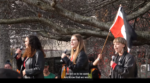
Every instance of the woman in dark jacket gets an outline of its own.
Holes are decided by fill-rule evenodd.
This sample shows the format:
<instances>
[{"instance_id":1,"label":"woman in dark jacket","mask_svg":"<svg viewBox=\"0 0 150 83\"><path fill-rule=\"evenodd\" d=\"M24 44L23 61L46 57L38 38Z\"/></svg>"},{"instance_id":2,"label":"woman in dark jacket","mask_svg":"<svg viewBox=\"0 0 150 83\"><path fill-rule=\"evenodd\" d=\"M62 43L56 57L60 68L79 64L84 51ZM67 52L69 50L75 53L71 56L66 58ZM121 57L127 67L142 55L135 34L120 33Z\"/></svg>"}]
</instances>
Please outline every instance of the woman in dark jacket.
<instances>
[{"instance_id":1,"label":"woman in dark jacket","mask_svg":"<svg viewBox=\"0 0 150 83\"><path fill-rule=\"evenodd\" d=\"M117 55L114 59L114 60L110 62L111 70L110 74L110 78L136 78L137 76L137 67L136 62L132 54L131 56L127 51L127 47L126 40L124 38L120 37L116 38L113 40L113 42L115 51L117 54Z\"/></svg>"},{"instance_id":2,"label":"woman in dark jacket","mask_svg":"<svg viewBox=\"0 0 150 83\"><path fill-rule=\"evenodd\" d=\"M25 38L25 45L26 47L25 52L21 58L21 50L19 50L19 49L15 52L18 53L17 57L16 57L18 69L20 66L20 72L24 79L25 78L44 78L43 74L44 64L44 57L46 56L44 52L40 42L38 38L37 37L33 35L29 35L29 36Z\"/></svg>"},{"instance_id":3,"label":"woman in dark jacket","mask_svg":"<svg viewBox=\"0 0 150 83\"><path fill-rule=\"evenodd\" d=\"M79 34L74 34L73 36L72 34L71 41L71 55L69 59L65 53L62 53L61 59L62 57L62 59L65 63L67 67L67 71L65 79L66 78L68 78L75 79L73 78L78 79L82 79L82 78L84 79L88 77L88 73L89 69L88 64L88 58L85 52L84 43L84 42L81 35Z\"/></svg>"}]
</instances>

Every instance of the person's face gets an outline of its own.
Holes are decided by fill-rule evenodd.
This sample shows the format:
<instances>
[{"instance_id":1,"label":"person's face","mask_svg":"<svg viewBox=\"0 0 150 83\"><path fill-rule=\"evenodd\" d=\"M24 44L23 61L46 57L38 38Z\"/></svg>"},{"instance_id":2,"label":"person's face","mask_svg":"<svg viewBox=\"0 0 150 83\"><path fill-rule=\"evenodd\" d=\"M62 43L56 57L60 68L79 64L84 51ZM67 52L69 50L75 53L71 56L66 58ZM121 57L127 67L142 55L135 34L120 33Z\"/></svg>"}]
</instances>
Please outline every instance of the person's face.
<instances>
[{"instance_id":1,"label":"person's face","mask_svg":"<svg viewBox=\"0 0 150 83\"><path fill-rule=\"evenodd\" d=\"M117 53L121 53L123 49L125 46L124 44L115 42L114 45L114 49Z\"/></svg>"},{"instance_id":2,"label":"person's face","mask_svg":"<svg viewBox=\"0 0 150 83\"><path fill-rule=\"evenodd\" d=\"M76 37L74 36L72 36L71 39L71 48L76 49L78 45L78 41Z\"/></svg>"},{"instance_id":3,"label":"person's face","mask_svg":"<svg viewBox=\"0 0 150 83\"><path fill-rule=\"evenodd\" d=\"M4 68L7 69L12 69L12 68L9 64L5 64Z\"/></svg>"},{"instance_id":4,"label":"person's face","mask_svg":"<svg viewBox=\"0 0 150 83\"><path fill-rule=\"evenodd\" d=\"M28 48L29 44L29 38L27 36L25 39L25 47Z\"/></svg>"},{"instance_id":5,"label":"person's face","mask_svg":"<svg viewBox=\"0 0 150 83\"><path fill-rule=\"evenodd\" d=\"M46 73L50 70L48 70L49 68L49 66L44 66L44 68L43 72Z\"/></svg>"}]
</instances>

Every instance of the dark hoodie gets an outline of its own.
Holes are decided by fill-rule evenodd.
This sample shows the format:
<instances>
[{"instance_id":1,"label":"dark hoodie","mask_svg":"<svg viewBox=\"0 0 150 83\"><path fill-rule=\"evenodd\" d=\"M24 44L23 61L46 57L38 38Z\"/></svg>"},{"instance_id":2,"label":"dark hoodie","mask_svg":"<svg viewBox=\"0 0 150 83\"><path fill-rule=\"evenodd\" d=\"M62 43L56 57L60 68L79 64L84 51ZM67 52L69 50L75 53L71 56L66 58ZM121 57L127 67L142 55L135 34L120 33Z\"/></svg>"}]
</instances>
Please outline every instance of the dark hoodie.
<instances>
[{"instance_id":1,"label":"dark hoodie","mask_svg":"<svg viewBox=\"0 0 150 83\"><path fill-rule=\"evenodd\" d=\"M93 66L93 62L89 62L89 73L92 73L92 79L99 79L101 75L101 73L98 68L97 66Z\"/></svg>"}]
</instances>

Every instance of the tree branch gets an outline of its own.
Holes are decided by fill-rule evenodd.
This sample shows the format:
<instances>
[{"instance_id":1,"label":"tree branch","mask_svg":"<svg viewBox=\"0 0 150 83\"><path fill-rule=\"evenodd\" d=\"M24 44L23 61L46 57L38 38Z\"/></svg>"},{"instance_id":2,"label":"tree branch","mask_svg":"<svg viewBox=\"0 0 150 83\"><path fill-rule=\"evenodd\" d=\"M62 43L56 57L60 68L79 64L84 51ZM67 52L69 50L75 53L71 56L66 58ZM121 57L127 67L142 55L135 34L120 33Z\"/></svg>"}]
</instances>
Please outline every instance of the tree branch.
<instances>
[{"instance_id":1,"label":"tree branch","mask_svg":"<svg viewBox=\"0 0 150 83\"><path fill-rule=\"evenodd\" d=\"M0 2L13 2L17 0L15 0L0 0Z\"/></svg>"},{"instance_id":2,"label":"tree branch","mask_svg":"<svg viewBox=\"0 0 150 83\"><path fill-rule=\"evenodd\" d=\"M65 17L69 18L69 19L79 23L88 25L92 26L105 30L109 30L109 25L105 24L107 23L101 22L91 17L89 17L83 16L73 12L71 12L65 9L58 4L54 3L50 5L50 4L42 2L42 0L22 0L27 3L38 7L42 9L42 10L49 11L55 11L61 15ZM54 8L52 8L53 5Z\"/></svg>"},{"instance_id":3,"label":"tree branch","mask_svg":"<svg viewBox=\"0 0 150 83\"><path fill-rule=\"evenodd\" d=\"M101 8L113 3L119 1L117 0L107 0L109 1L106 0L104 1L100 4L94 7L95 10L99 10Z\"/></svg>"},{"instance_id":4,"label":"tree branch","mask_svg":"<svg viewBox=\"0 0 150 83\"><path fill-rule=\"evenodd\" d=\"M77 22L81 24L84 24L96 27L102 29L100 30L104 30L108 31L110 27L108 26L110 25L105 24L107 23L101 22L91 17L89 17L83 16L73 12L67 10L63 8L59 5L57 4L55 7L56 12L57 12L61 15L65 17L70 19L71 20L75 22Z\"/></svg>"},{"instance_id":5,"label":"tree branch","mask_svg":"<svg viewBox=\"0 0 150 83\"><path fill-rule=\"evenodd\" d=\"M87 36L93 36L105 38L107 32L102 32L101 30L101 33L98 29L98 31L94 30L96 31L93 30L93 31L85 29L75 29L71 28L71 29L64 28L59 26L54 23L51 22L51 21L44 19L46 18L32 17L21 17L23 18L11 19L0 19L0 24L13 24L22 23L39 22L45 24L46 24L52 28L60 34L65 35L71 35L77 33Z\"/></svg>"},{"instance_id":6,"label":"tree branch","mask_svg":"<svg viewBox=\"0 0 150 83\"><path fill-rule=\"evenodd\" d=\"M63 28L56 26L58 25L53 25L55 24L50 21L44 18L34 17L20 17L22 18L12 19L0 19L0 24L11 24L24 23L29 22L27 23L34 22L39 22L47 25L52 28L56 31L60 33L61 35L61 33L65 33L64 29L61 29Z\"/></svg>"},{"instance_id":7,"label":"tree branch","mask_svg":"<svg viewBox=\"0 0 150 83\"><path fill-rule=\"evenodd\" d=\"M41 1L43 0L22 0L25 2L36 6L44 10L48 11L52 11L54 10L58 13L64 17L65 17L75 22L78 22L79 23L88 25L93 26L97 28L101 28L99 29L108 31L112 23L113 22L109 22L107 23L101 22L91 17L89 17L83 16L73 12L67 10L62 7L58 4L55 3L55 2L51 5L47 3L43 2ZM150 8L150 2L148 2L145 6L137 11L132 13L133 14L128 15L127 18L129 20L131 20L143 14L149 10ZM54 8L51 7L53 6ZM56 0L52 0L54 1Z\"/></svg>"},{"instance_id":8,"label":"tree branch","mask_svg":"<svg viewBox=\"0 0 150 83\"><path fill-rule=\"evenodd\" d=\"M38 7L42 9L43 10L48 11L51 10L49 11L55 10L52 6L55 4L50 4L42 0L22 0L22 1L31 5L33 5Z\"/></svg>"},{"instance_id":9,"label":"tree branch","mask_svg":"<svg viewBox=\"0 0 150 83\"><path fill-rule=\"evenodd\" d=\"M136 10L140 7L144 5L145 5L146 1L144 1L140 3L135 6L134 8L129 11L129 13L130 13L135 10Z\"/></svg>"},{"instance_id":10,"label":"tree branch","mask_svg":"<svg viewBox=\"0 0 150 83\"><path fill-rule=\"evenodd\" d=\"M33 32L43 32L40 30L35 30L28 28L10 28L12 29L8 28L4 28L7 30L27 30Z\"/></svg>"},{"instance_id":11,"label":"tree branch","mask_svg":"<svg viewBox=\"0 0 150 83\"><path fill-rule=\"evenodd\" d=\"M47 34L43 32L37 32L43 37L44 37L57 40L60 41L70 41L71 36L68 36L64 35L66 36L60 35L54 35L56 36L48 34Z\"/></svg>"},{"instance_id":12,"label":"tree branch","mask_svg":"<svg viewBox=\"0 0 150 83\"><path fill-rule=\"evenodd\" d=\"M94 9L95 10L99 10L99 9L104 7L108 5L118 1L119 0L105 0L107 1L103 1L102 3L95 6L93 7L95 8L91 8L91 6L88 10L84 9L86 10L81 10L85 12L81 14L85 14L90 12ZM92 3L95 5L97 3Z\"/></svg>"},{"instance_id":13,"label":"tree branch","mask_svg":"<svg viewBox=\"0 0 150 83\"><path fill-rule=\"evenodd\" d=\"M70 35L75 34L77 33L82 35L86 37L85 38L92 36L101 38L106 39L108 32L104 31L96 30L91 30L93 31L86 29L76 29L70 28L66 29L68 28L63 28L59 26L54 23L53 23L50 21L43 18L33 17L21 17L23 18L11 19L0 19L0 24L11 24L22 23L29 22L27 23L34 22L39 22L45 24L46 24L55 30L61 35ZM141 43L138 43L138 44L142 43L140 44L149 44L149 43L145 41L149 41L150 39L150 32L148 31L136 31L136 32L138 36L137 41ZM108 40L112 41L114 38L112 34L108 36L110 37L109 38ZM67 38L61 36L56 38L59 39L61 38L62 41L63 37L65 41L65 38L67 41L68 36ZM54 38L54 36L50 37L53 38ZM144 39L145 42L143 42Z\"/></svg>"},{"instance_id":14,"label":"tree branch","mask_svg":"<svg viewBox=\"0 0 150 83\"><path fill-rule=\"evenodd\" d=\"M138 17L144 14L148 11L150 10L150 2L149 2L142 8L141 8L138 10L127 16L127 20L133 20L133 19Z\"/></svg>"},{"instance_id":15,"label":"tree branch","mask_svg":"<svg viewBox=\"0 0 150 83\"><path fill-rule=\"evenodd\" d=\"M62 34L58 35L47 34L43 32L37 32L42 36L47 38L54 39L60 41L66 41L66 42L70 41L71 37L71 35L60 35ZM87 36L83 36L83 39L87 39L88 37Z\"/></svg>"}]
</instances>

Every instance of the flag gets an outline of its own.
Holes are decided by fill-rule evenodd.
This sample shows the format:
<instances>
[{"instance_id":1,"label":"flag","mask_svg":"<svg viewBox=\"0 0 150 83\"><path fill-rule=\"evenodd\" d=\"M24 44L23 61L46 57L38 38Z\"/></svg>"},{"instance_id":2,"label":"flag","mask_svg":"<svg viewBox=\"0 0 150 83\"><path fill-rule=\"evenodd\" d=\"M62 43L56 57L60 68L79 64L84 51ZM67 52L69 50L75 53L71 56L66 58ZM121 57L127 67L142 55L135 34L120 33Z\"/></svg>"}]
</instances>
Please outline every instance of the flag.
<instances>
[{"instance_id":1,"label":"flag","mask_svg":"<svg viewBox=\"0 0 150 83\"><path fill-rule=\"evenodd\" d=\"M132 41L136 39L137 35L134 30L128 22L126 18L126 16L125 12L124 12L122 7L119 7L116 17L114 21L114 22L110 28L110 30L109 30L113 35L115 38L120 37L122 37L126 39L127 43L127 49L129 53L132 46Z\"/></svg>"}]
</instances>

